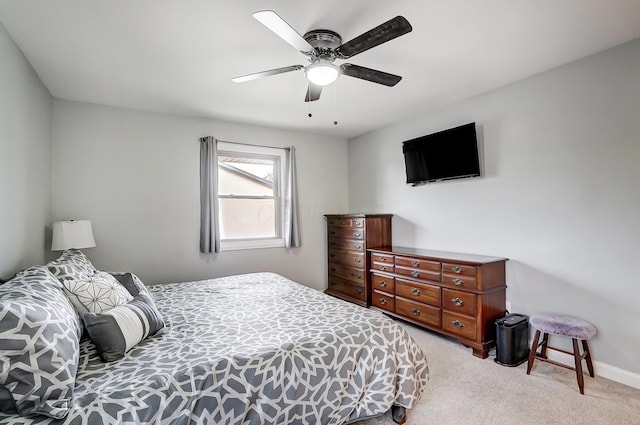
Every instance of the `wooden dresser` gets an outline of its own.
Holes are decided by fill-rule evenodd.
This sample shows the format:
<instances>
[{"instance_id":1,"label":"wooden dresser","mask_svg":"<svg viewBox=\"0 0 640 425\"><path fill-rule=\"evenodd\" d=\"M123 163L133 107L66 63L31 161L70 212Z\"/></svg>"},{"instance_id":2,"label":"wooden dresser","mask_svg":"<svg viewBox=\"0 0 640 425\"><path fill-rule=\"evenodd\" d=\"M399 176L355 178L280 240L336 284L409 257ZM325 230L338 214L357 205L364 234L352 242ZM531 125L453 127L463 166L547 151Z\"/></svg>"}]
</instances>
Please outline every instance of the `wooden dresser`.
<instances>
[{"instance_id":1,"label":"wooden dresser","mask_svg":"<svg viewBox=\"0 0 640 425\"><path fill-rule=\"evenodd\" d=\"M326 293L368 308L370 302L369 267L367 251L368 248L387 246L391 244L391 214L347 214L345 215L325 215L327 223L328 269L328 287L325 292Z\"/></svg>"},{"instance_id":2,"label":"wooden dresser","mask_svg":"<svg viewBox=\"0 0 640 425\"><path fill-rule=\"evenodd\" d=\"M494 257L398 247L368 249L370 260L371 307L431 330L456 338L464 345L472 348L474 356L486 358L490 347L495 344L495 320L505 315L505 268L506 258Z\"/></svg>"}]
</instances>

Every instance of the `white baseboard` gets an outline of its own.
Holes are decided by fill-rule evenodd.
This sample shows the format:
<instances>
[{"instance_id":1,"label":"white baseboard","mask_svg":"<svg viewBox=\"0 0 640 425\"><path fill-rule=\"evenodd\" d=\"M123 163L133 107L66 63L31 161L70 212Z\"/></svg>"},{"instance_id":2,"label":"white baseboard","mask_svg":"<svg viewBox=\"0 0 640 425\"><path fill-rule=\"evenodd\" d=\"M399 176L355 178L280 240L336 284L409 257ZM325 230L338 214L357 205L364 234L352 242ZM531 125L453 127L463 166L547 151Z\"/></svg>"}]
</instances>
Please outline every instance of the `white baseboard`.
<instances>
[{"instance_id":1,"label":"white baseboard","mask_svg":"<svg viewBox=\"0 0 640 425\"><path fill-rule=\"evenodd\" d=\"M638 389L640 389L640 374L619 368L602 362L594 361L594 371L595 375ZM574 365L574 358L570 355L548 349L547 354L548 358L557 362L573 367ZM583 368L585 367L583 363Z\"/></svg>"}]
</instances>

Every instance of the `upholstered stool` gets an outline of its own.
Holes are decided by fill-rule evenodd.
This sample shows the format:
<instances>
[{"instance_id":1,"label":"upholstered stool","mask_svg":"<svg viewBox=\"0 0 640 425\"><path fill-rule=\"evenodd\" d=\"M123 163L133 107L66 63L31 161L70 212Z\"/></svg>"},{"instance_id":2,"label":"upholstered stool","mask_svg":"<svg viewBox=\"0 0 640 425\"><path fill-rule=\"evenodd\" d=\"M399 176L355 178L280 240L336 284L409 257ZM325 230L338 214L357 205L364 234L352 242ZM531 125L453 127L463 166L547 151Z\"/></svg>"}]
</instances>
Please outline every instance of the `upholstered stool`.
<instances>
[{"instance_id":1,"label":"upholstered stool","mask_svg":"<svg viewBox=\"0 0 640 425\"><path fill-rule=\"evenodd\" d=\"M543 315L531 315L529 322L536 330L528 359L527 374L530 374L535 359L576 371L577 379L580 393L584 395L584 383L582 367L582 360L586 360L589 376L594 377L594 371L588 340L594 337L596 333L595 327L586 321L578 318L562 314L547 314ZM572 338L573 344L573 353L557 348L549 346L549 334L559 335ZM571 367L554 361L547 358L547 350L549 349L574 356L575 367ZM583 349L582 355L577 341L581 341ZM539 342L541 333L542 335L542 342ZM540 354L536 351L541 347Z\"/></svg>"}]
</instances>

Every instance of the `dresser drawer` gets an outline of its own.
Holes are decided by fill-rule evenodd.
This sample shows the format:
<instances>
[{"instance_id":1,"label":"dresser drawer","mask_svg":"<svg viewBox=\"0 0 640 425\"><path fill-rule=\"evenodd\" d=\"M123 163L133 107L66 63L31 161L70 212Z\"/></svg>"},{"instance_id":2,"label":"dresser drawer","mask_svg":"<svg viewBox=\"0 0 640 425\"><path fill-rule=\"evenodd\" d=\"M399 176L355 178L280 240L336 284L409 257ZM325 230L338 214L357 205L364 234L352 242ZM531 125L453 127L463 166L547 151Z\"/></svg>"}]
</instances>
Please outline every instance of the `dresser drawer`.
<instances>
[{"instance_id":1,"label":"dresser drawer","mask_svg":"<svg viewBox=\"0 0 640 425\"><path fill-rule=\"evenodd\" d=\"M394 256L392 255L373 252L372 254L371 252L371 260L374 262L393 264L394 264Z\"/></svg>"},{"instance_id":2,"label":"dresser drawer","mask_svg":"<svg viewBox=\"0 0 640 425\"><path fill-rule=\"evenodd\" d=\"M395 301L394 297L388 294L377 291L374 290L372 294L372 299L371 301L373 305L379 308L392 312L394 312L395 308Z\"/></svg>"},{"instance_id":3,"label":"dresser drawer","mask_svg":"<svg viewBox=\"0 0 640 425\"><path fill-rule=\"evenodd\" d=\"M364 252L364 243L360 240L356 240L344 239L336 237L330 237L328 241L328 247L343 250L347 250L360 252Z\"/></svg>"},{"instance_id":4,"label":"dresser drawer","mask_svg":"<svg viewBox=\"0 0 640 425\"><path fill-rule=\"evenodd\" d=\"M364 285L351 282L338 278L330 276L328 280L328 286L331 291L338 292L342 293L350 297L366 302L366 295Z\"/></svg>"},{"instance_id":5,"label":"dresser drawer","mask_svg":"<svg viewBox=\"0 0 640 425\"><path fill-rule=\"evenodd\" d=\"M328 226L328 238L342 238L360 240L364 240L364 228L358 228L343 226Z\"/></svg>"},{"instance_id":6,"label":"dresser drawer","mask_svg":"<svg viewBox=\"0 0 640 425\"><path fill-rule=\"evenodd\" d=\"M475 315L477 306L477 295L475 294L449 289L443 288L442 297L443 301L442 302L443 308L457 313L469 315Z\"/></svg>"},{"instance_id":7,"label":"dresser drawer","mask_svg":"<svg viewBox=\"0 0 640 425\"><path fill-rule=\"evenodd\" d=\"M394 271L394 267L393 263L383 263L375 262L376 261L372 262L371 267L372 270L381 271L389 273L393 273Z\"/></svg>"},{"instance_id":8,"label":"dresser drawer","mask_svg":"<svg viewBox=\"0 0 640 425\"><path fill-rule=\"evenodd\" d=\"M371 273L371 281L372 289L381 291L393 294L395 290L395 279L392 277L375 273Z\"/></svg>"},{"instance_id":9,"label":"dresser drawer","mask_svg":"<svg viewBox=\"0 0 640 425\"><path fill-rule=\"evenodd\" d=\"M363 284L365 283L365 271L357 268L345 266L341 264L329 262L328 267L328 271L330 276L336 276L356 283Z\"/></svg>"},{"instance_id":10,"label":"dresser drawer","mask_svg":"<svg viewBox=\"0 0 640 425\"><path fill-rule=\"evenodd\" d=\"M339 250L330 248L328 252L329 258L329 262L333 262L349 266L361 268L365 268L365 254L361 252L360 253L356 252Z\"/></svg>"},{"instance_id":11,"label":"dresser drawer","mask_svg":"<svg viewBox=\"0 0 640 425\"><path fill-rule=\"evenodd\" d=\"M328 218L326 223L330 226L338 226L353 227L360 228L364 227L365 218L362 218L338 217L340 218Z\"/></svg>"},{"instance_id":12,"label":"dresser drawer","mask_svg":"<svg viewBox=\"0 0 640 425\"><path fill-rule=\"evenodd\" d=\"M471 317L446 311L442 311L442 328L445 330L467 339L473 340L476 339L476 319Z\"/></svg>"},{"instance_id":13,"label":"dresser drawer","mask_svg":"<svg viewBox=\"0 0 640 425\"><path fill-rule=\"evenodd\" d=\"M414 302L400 298L396 298L396 304L395 308L396 313L400 314L406 317L431 326L440 327L440 309L429 305Z\"/></svg>"},{"instance_id":14,"label":"dresser drawer","mask_svg":"<svg viewBox=\"0 0 640 425\"><path fill-rule=\"evenodd\" d=\"M452 263L442 263L442 272L454 275L459 275L470 276L475 277L477 273L476 267L474 266Z\"/></svg>"},{"instance_id":15,"label":"dresser drawer","mask_svg":"<svg viewBox=\"0 0 640 425\"><path fill-rule=\"evenodd\" d=\"M395 261L396 266L400 266L419 269L435 271L440 273L441 267L441 263L434 261L411 258L396 256Z\"/></svg>"},{"instance_id":16,"label":"dresser drawer","mask_svg":"<svg viewBox=\"0 0 640 425\"><path fill-rule=\"evenodd\" d=\"M441 304L441 289L437 286L424 284L405 280L397 278L395 285L395 294L398 296L422 303L431 305L439 308Z\"/></svg>"},{"instance_id":17,"label":"dresser drawer","mask_svg":"<svg viewBox=\"0 0 640 425\"><path fill-rule=\"evenodd\" d=\"M437 283L441 282L440 281L440 273L439 271L410 268L397 265L395 269L395 273L401 275L409 277L415 279Z\"/></svg>"},{"instance_id":18,"label":"dresser drawer","mask_svg":"<svg viewBox=\"0 0 640 425\"><path fill-rule=\"evenodd\" d=\"M455 275L443 273L442 279L442 283L447 286L450 286L455 288L473 290L477 289L477 284L475 276L462 275Z\"/></svg>"}]
</instances>

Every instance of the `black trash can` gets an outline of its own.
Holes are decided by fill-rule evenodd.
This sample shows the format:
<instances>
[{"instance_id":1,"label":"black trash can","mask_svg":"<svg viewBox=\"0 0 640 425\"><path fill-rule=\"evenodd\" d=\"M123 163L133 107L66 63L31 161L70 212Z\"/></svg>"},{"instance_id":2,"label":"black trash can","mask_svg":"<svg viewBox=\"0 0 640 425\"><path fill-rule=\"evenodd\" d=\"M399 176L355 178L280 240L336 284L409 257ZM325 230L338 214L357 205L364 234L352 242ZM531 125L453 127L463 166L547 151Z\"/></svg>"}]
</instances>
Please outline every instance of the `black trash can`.
<instances>
[{"instance_id":1,"label":"black trash can","mask_svg":"<svg viewBox=\"0 0 640 425\"><path fill-rule=\"evenodd\" d=\"M496 355L495 362L504 366L514 367L524 363L527 359L529 354L528 339L529 335L528 316L521 314L512 313L502 318L496 320Z\"/></svg>"}]
</instances>

